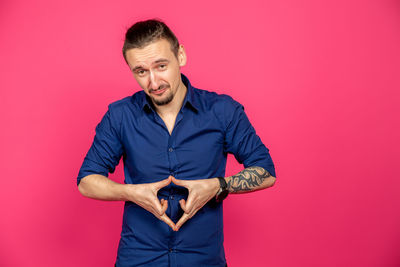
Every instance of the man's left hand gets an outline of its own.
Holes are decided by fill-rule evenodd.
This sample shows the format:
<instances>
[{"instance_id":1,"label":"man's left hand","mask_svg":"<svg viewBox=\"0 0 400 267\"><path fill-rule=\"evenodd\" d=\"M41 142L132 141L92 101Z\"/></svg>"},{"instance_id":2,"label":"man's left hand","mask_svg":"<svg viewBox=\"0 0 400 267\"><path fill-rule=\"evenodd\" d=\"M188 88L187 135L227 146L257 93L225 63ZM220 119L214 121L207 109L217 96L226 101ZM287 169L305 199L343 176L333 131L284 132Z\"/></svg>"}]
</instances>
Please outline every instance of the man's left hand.
<instances>
[{"instance_id":1,"label":"man's left hand","mask_svg":"<svg viewBox=\"0 0 400 267\"><path fill-rule=\"evenodd\" d=\"M184 213L177 223L174 230L178 231L183 224L189 219L193 217L208 201L214 197L220 188L220 184L218 178L203 179L195 180L182 180L172 177L172 182L177 185L184 187L188 189L189 193L187 200L182 199L179 201L180 205L184 212Z\"/></svg>"}]
</instances>

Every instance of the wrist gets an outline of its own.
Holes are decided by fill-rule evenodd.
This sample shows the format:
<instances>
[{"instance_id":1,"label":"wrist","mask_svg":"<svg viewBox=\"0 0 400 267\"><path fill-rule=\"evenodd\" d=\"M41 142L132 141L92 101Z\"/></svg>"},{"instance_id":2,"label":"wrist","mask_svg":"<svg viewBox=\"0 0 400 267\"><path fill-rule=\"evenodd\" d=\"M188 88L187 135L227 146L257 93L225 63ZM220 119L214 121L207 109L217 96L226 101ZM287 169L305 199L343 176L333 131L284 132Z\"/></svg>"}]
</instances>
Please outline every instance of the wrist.
<instances>
[{"instance_id":1,"label":"wrist","mask_svg":"<svg viewBox=\"0 0 400 267\"><path fill-rule=\"evenodd\" d=\"M217 193L218 193L220 189L220 183L218 178L212 178L213 182L213 189L215 193L214 195L215 197Z\"/></svg>"},{"instance_id":2,"label":"wrist","mask_svg":"<svg viewBox=\"0 0 400 267\"><path fill-rule=\"evenodd\" d=\"M219 188L216 194L215 198L217 202L221 202L222 201L227 197L229 193L228 189L228 185L225 178L223 177L217 177L219 184Z\"/></svg>"},{"instance_id":3,"label":"wrist","mask_svg":"<svg viewBox=\"0 0 400 267\"><path fill-rule=\"evenodd\" d=\"M118 191L122 201L129 201L134 202L134 196L133 192L135 191L135 185L133 184L121 184L121 188Z\"/></svg>"}]
</instances>

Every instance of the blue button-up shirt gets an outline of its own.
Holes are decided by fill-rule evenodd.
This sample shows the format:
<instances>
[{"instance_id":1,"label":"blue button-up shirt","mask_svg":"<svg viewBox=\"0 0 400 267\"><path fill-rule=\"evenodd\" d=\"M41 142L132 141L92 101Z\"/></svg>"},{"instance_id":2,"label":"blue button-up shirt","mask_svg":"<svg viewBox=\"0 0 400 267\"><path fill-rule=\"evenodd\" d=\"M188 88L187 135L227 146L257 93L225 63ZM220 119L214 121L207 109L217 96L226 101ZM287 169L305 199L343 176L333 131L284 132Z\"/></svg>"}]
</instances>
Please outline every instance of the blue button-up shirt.
<instances>
[{"instance_id":1,"label":"blue button-up shirt","mask_svg":"<svg viewBox=\"0 0 400 267\"><path fill-rule=\"evenodd\" d=\"M171 135L147 95L141 91L110 104L107 111L97 126L94 140L84 160L78 175L77 184L84 177L90 174L100 174L106 176L114 171L122 156L124 164L125 184L135 184L156 182L167 178L171 175L179 179L191 180L212 178L225 175L227 154L232 153L238 161L246 167L255 166L262 167L276 177L274 167L269 151L256 134L245 113L243 106L227 95L222 95L193 87L186 76L181 73L182 81L188 89ZM174 266L216 266L223 267L226 263L223 241L223 205L211 200L180 228L178 232L173 231L167 224L158 219L154 215L133 202L125 201L121 235L117 256L116 266L155 266L159 267ZM158 197L168 199L169 204L166 213L175 224L184 213L179 204L181 198L187 199L188 189L172 184L159 190Z\"/></svg>"}]
</instances>

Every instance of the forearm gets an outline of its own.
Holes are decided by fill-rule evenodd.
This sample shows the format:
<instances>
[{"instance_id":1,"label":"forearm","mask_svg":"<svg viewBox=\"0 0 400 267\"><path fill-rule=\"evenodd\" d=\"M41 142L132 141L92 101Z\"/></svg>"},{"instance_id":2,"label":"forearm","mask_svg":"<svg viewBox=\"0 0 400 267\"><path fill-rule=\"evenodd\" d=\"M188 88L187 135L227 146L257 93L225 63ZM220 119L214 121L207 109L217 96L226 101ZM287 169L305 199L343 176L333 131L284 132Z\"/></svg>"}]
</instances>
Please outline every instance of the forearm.
<instances>
[{"instance_id":1,"label":"forearm","mask_svg":"<svg viewBox=\"0 0 400 267\"><path fill-rule=\"evenodd\" d=\"M249 167L235 175L227 177L225 177L228 187L229 192L234 194L243 193L247 193L258 190L264 189L272 186L275 182L276 178L271 175L268 171L261 167L253 166L255 167Z\"/></svg>"},{"instance_id":2,"label":"forearm","mask_svg":"<svg viewBox=\"0 0 400 267\"><path fill-rule=\"evenodd\" d=\"M78 186L78 188L81 194L86 197L100 200L113 201L127 201L127 187L129 185L117 183L102 175L96 174L92 174L82 178Z\"/></svg>"}]
</instances>

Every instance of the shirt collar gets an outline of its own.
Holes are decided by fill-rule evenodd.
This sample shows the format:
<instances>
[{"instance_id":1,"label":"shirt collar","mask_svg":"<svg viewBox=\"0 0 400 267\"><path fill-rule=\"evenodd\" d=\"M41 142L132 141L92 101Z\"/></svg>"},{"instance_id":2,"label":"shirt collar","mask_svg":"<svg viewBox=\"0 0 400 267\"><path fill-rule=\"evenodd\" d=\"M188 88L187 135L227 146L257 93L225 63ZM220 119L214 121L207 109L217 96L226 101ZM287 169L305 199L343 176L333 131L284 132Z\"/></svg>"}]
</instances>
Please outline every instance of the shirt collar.
<instances>
[{"instance_id":1,"label":"shirt collar","mask_svg":"<svg viewBox=\"0 0 400 267\"><path fill-rule=\"evenodd\" d=\"M187 88L187 92L184 99L182 106L182 108L186 106L188 106L192 107L194 111L198 112L198 104L194 95L194 89L191 84L189 80L185 75L181 73L181 77L182 81L185 85ZM146 93L143 92L142 96L142 104L141 106L143 110L148 111L154 111L154 106L152 102L151 101L150 97L148 97Z\"/></svg>"}]
</instances>

